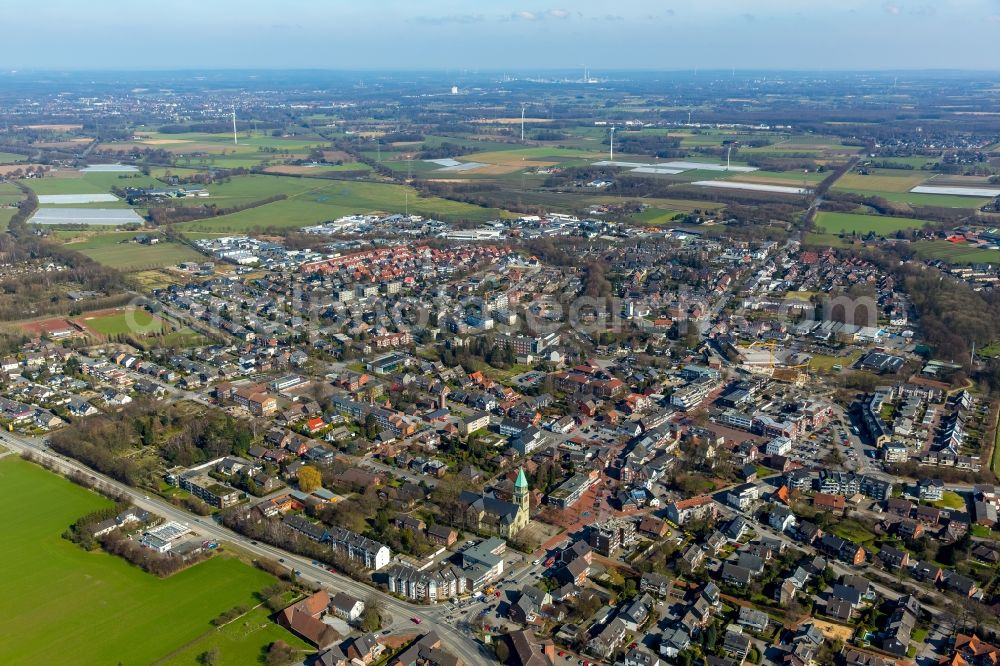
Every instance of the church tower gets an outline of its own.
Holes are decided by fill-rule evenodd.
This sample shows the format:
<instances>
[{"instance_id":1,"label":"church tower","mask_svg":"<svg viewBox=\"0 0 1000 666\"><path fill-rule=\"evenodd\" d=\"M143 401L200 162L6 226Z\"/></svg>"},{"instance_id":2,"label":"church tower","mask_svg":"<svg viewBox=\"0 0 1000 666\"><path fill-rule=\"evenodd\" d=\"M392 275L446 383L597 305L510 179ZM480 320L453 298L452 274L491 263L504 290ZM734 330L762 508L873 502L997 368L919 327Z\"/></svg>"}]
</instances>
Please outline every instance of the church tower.
<instances>
[{"instance_id":1,"label":"church tower","mask_svg":"<svg viewBox=\"0 0 1000 666\"><path fill-rule=\"evenodd\" d=\"M530 513L529 485L522 466L519 471L514 487L513 497L514 503L518 504L521 509L527 518Z\"/></svg>"}]
</instances>

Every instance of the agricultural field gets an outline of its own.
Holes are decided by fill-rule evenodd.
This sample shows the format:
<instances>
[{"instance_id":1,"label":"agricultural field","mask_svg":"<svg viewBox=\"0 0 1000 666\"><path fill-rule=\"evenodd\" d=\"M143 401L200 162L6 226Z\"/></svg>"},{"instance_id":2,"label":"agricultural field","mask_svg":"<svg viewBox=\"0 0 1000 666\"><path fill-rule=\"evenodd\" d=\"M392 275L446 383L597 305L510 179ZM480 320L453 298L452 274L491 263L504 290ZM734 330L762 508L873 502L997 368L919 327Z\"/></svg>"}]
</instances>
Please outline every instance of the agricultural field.
<instances>
[{"instance_id":1,"label":"agricultural field","mask_svg":"<svg viewBox=\"0 0 1000 666\"><path fill-rule=\"evenodd\" d=\"M931 167L939 161L938 157L918 156L913 156L909 157L879 157L874 159L874 161L894 166L907 167L911 167L914 169L921 169L924 167Z\"/></svg>"},{"instance_id":2,"label":"agricultural field","mask_svg":"<svg viewBox=\"0 0 1000 666\"><path fill-rule=\"evenodd\" d=\"M162 187L164 183L138 173L106 172L93 172L85 173L74 170L57 170L43 178L21 181L38 195L104 194L110 192L113 187ZM108 207L110 204L104 203L99 207Z\"/></svg>"},{"instance_id":3,"label":"agricultural field","mask_svg":"<svg viewBox=\"0 0 1000 666\"><path fill-rule=\"evenodd\" d=\"M115 269L125 271L147 270L165 267L188 261L205 261L205 256L182 243L163 241L153 245L140 244L129 241L135 237L136 232L110 232L78 236L67 243L67 247L76 250L100 263Z\"/></svg>"},{"instance_id":4,"label":"agricultural field","mask_svg":"<svg viewBox=\"0 0 1000 666\"><path fill-rule=\"evenodd\" d=\"M899 169L873 169L870 175L862 175L851 172L844 175L835 183L833 189L858 194L864 196L879 197L889 202L919 206L932 206L958 208L978 208L990 201L989 197L976 197L956 195L915 193L909 190L923 184L937 183L933 174L926 171Z\"/></svg>"},{"instance_id":5,"label":"agricultural field","mask_svg":"<svg viewBox=\"0 0 1000 666\"><path fill-rule=\"evenodd\" d=\"M828 137L813 135L792 135L765 146L748 146L740 148L740 153L755 156L773 155L777 157L795 155L809 156L817 158L843 157L857 154L861 148L840 143L836 137ZM741 135L740 140L745 140Z\"/></svg>"},{"instance_id":6,"label":"agricultural field","mask_svg":"<svg viewBox=\"0 0 1000 666\"><path fill-rule=\"evenodd\" d=\"M131 308L88 314L75 318L74 322L94 333L105 336L112 336L122 334L145 335L161 332L165 322L144 310Z\"/></svg>"},{"instance_id":7,"label":"agricultural field","mask_svg":"<svg viewBox=\"0 0 1000 666\"><path fill-rule=\"evenodd\" d=\"M218 556L163 580L146 573L119 558L100 552L89 553L59 536L79 516L108 505L107 500L41 468L12 456L0 460L0 499L7 508L0 554L3 571L16 573L5 577L4 593L0 601L0 664L63 663L70 654L74 663L113 664L148 664L175 654L177 650L216 632L209 621L236 605L256 606L255 593L274 582L273 578L232 558ZM274 636L272 631L251 635L240 655L261 650ZM32 497L32 511L14 510L25 497ZM294 637L283 631L282 640L299 646ZM225 663L237 663L234 656Z\"/></svg>"},{"instance_id":8,"label":"agricultural field","mask_svg":"<svg viewBox=\"0 0 1000 666\"><path fill-rule=\"evenodd\" d=\"M920 228L929 223L925 220L903 217L893 217L823 211L816 214L815 227L817 231L835 234L854 234L863 235L873 232L880 236L890 235L902 230Z\"/></svg>"},{"instance_id":9,"label":"agricultural field","mask_svg":"<svg viewBox=\"0 0 1000 666\"><path fill-rule=\"evenodd\" d=\"M8 208L4 207L0 207L0 231L6 230L11 218L17 213L17 209L12 207Z\"/></svg>"},{"instance_id":10,"label":"agricultural field","mask_svg":"<svg viewBox=\"0 0 1000 666\"><path fill-rule=\"evenodd\" d=\"M870 191L904 193L926 181L929 175L925 172L907 170L873 169L869 176L851 172L845 174L835 183L834 188L852 191Z\"/></svg>"},{"instance_id":11,"label":"agricultural field","mask_svg":"<svg viewBox=\"0 0 1000 666\"><path fill-rule=\"evenodd\" d=\"M179 206L202 206L208 204L215 205L221 208L229 208L254 202L270 197L284 194L291 197L314 190L318 190L327 186L325 182L312 179L283 176L257 175L234 176L226 182L207 185L210 197L185 197L171 200L169 204Z\"/></svg>"},{"instance_id":12,"label":"agricultural field","mask_svg":"<svg viewBox=\"0 0 1000 666\"><path fill-rule=\"evenodd\" d=\"M151 130L138 130L135 141L106 143L99 144L98 151L119 151L136 149L143 150L152 148L164 150L179 155L204 154L215 160L225 161L230 158L244 159L257 163L264 161L306 156L312 148L328 146L328 142L317 135L280 137L273 137L266 133L241 130L238 134L238 143L234 145L232 133L217 133L195 132L166 134Z\"/></svg>"},{"instance_id":13,"label":"agricultural field","mask_svg":"<svg viewBox=\"0 0 1000 666\"><path fill-rule=\"evenodd\" d=\"M9 164L23 161L27 159L26 155L4 152L0 151L0 164Z\"/></svg>"},{"instance_id":14,"label":"agricultural field","mask_svg":"<svg viewBox=\"0 0 1000 666\"><path fill-rule=\"evenodd\" d=\"M732 181L765 184L784 185L808 187L819 183L829 176L829 172L823 172L812 170L808 172L800 171L773 171L761 170L756 172L740 174L727 178Z\"/></svg>"},{"instance_id":15,"label":"agricultural field","mask_svg":"<svg viewBox=\"0 0 1000 666\"><path fill-rule=\"evenodd\" d=\"M288 199L224 216L182 223L176 226L181 231L228 233L245 232L256 229L297 227L314 224L350 214L377 211L393 213L406 210L426 216L481 221L503 217L502 211L434 197L422 198L413 188L401 185L350 181L319 181L312 179L286 179L274 177L275 180L291 180L307 185L310 189L293 194L289 193ZM272 177L260 176L266 180Z\"/></svg>"},{"instance_id":16,"label":"agricultural field","mask_svg":"<svg viewBox=\"0 0 1000 666\"><path fill-rule=\"evenodd\" d=\"M292 165L278 165L266 167L264 171L268 173L312 177L322 176L328 174L342 172L370 172L372 168L362 162L351 161L340 164Z\"/></svg>"},{"instance_id":17,"label":"agricultural field","mask_svg":"<svg viewBox=\"0 0 1000 666\"><path fill-rule=\"evenodd\" d=\"M18 209L12 206L24 198L20 190L12 183L6 182L0 182L0 231L5 229Z\"/></svg>"},{"instance_id":18,"label":"agricultural field","mask_svg":"<svg viewBox=\"0 0 1000 666\"><path fill-rule=\"evenodd\" d=\"M430 179L487 178L518 173L528 169L552 166L583 166L605 155L600 145L594 146L594 150L585 150L555 146L528 146L476 141L464 142L460 140L444 139L470 148L469 153L453 158L458 164L476 163L480 165L473 168L447 169L443 165L419 159L407 159L409 155L387 153L383 151L380 157L377 151L365 151L365 156L377 161L381 157L382 164L400 174L410 174ZM435 145L428 136L427 145Z\"/></svg>"}]
</instances>

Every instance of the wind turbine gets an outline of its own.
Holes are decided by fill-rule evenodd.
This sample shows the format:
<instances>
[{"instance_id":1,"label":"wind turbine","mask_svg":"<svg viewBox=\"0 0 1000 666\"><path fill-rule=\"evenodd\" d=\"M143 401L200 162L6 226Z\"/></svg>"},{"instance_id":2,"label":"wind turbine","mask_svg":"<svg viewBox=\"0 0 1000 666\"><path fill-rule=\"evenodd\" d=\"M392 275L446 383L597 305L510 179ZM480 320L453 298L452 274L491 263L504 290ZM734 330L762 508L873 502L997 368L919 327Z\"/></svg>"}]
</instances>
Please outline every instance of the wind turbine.
<instances>
[{"instance_id":1,"label":"wind turbine","mask_svg":"<svg viewBox=\"0 0 1000 666\"><path fill-rule=\"evenodd\" d=\"M526 105L522 102L521 115L521 142L524 143L524 131L525 115L525 111Z\"/></svg>"},{"instance_id":2,"label":"wind turbine","mask_svg":"<svg viewBox=\"0 0 1000 666\"><path fill-rule=\"evenodd\" d=\"M613 144L614 138L615 126L612 126L610 130L610 146L609 161L613 161L613 154L614 142Z\"/></svg>"},{"instance_id":3,"label":"wind turbine","mask_svg":"<svg viewBox=\"0 0 1000 666\"><path fill-rule=\"evenodd\" d=\"M233 104L232 111L233 137L234 135L234 145L238 145L237 127L236 118L235 104Z\"/></svg>"}]
</instances>

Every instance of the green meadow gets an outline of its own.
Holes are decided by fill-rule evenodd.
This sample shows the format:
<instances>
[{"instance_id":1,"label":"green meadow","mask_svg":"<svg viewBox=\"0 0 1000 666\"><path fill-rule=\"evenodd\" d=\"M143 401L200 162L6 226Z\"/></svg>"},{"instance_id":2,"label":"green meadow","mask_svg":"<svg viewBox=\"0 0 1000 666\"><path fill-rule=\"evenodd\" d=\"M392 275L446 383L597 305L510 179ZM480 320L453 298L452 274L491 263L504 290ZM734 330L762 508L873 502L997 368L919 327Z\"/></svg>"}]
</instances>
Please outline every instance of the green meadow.
<instances>
[{"instance_id":1,"label":"green meadow","mask_svg":"<svg viewBox=\"0 0 1000 666\"><path fill-rule=\"evenodd\" d=\"M0 664L72 663L81 664L151 664L216 630L209 621L236 605L256 606L255 593L275 581L271 576L230 557L217 556L163 580L150 575L120 559L101 552L87 552L59 536L79 516L110 504L105 499L39 467L11 456L0 460L0 498L5 506L4 538L0 540L0 563L5 574L0 589ZM273 637L270 632L251 636L258 652ZM286 642L294 643L293 636L283 631ZM249 646L241 649L241 654L251 651Z\"/></svg>"},{"instance_id":2,"label":"green meadow","mask_svg":"<svg viewBox=\"0 0 1000 666\"><path fill-rule=\"evenodd\" d=\"M898 231L922 227L929 223L925 220L903 217L893 217L822 211L816 214L815 226L817 231L835 234L843 233L864 235L870 232L883 236L893 234Z\"/></svg>"}]
</instances>

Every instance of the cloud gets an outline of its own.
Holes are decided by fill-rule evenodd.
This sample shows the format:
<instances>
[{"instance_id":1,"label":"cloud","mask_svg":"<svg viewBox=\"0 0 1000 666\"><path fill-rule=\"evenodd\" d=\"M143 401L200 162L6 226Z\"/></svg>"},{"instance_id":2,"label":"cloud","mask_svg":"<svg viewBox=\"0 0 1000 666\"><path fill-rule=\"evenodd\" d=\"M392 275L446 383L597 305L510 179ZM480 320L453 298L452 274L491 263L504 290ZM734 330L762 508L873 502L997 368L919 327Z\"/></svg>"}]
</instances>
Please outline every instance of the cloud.
<instances>
[{"instance_id":1,"label":"cloud","mask_svg":"<svg viewBox=\"0 0 1000 666\"><path fill-rule=\"evenodd\" d=\"M510 20L533 21L540 21L548 19L559 20L565 20L573 17L574 13L566 9L556 8L536 11L522 10L513 12L507 18ZM582 16L578 11L575 14L578 18Z\"/></svg>"},{"instance_id":2,"label":"cloud","mask_svg":"<svg viewBox=\"0 0 1000 666\"><path fill-rule=\"evenodd\" d=\"M894 2L888 1L883 4L882 7L885 12L890 15L897 16L901 14L902 8L898 4Z\"/></svg>"},{"instance_id":3,"label":"cloud","mask_svg":"<svg viewBox=\"0 0 1000 666\"><path fill-rule=\"evenodd\" d=\"M414 21L421 24L432 25L465 24L479 23L485 21L486 17L481 14L454 14L456 15L434 16L417 16Z\"/></svg>"}]
</instances>

